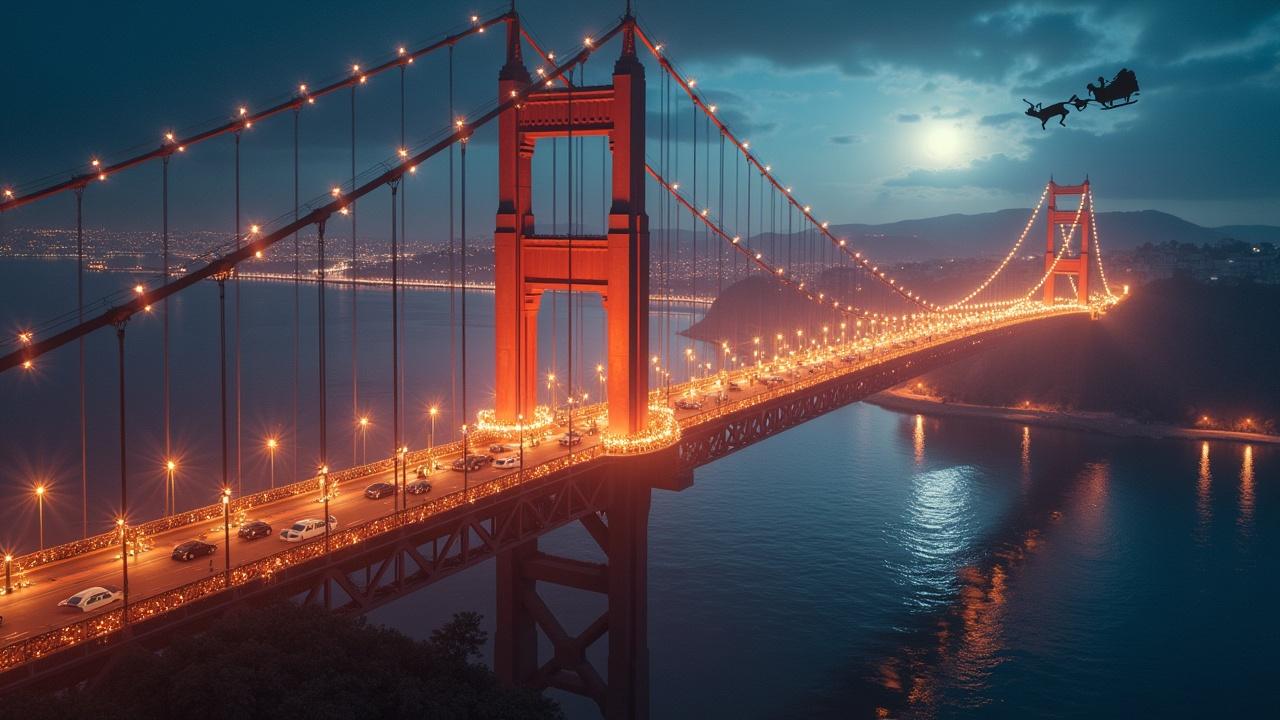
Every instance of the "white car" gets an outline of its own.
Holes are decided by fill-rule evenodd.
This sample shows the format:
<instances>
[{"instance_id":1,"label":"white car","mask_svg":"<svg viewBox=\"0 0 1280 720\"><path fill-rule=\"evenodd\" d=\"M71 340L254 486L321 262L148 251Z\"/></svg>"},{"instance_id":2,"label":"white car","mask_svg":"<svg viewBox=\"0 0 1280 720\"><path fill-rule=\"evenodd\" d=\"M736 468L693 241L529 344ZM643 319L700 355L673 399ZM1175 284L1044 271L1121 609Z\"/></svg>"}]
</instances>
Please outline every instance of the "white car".
<instances>
[{"instance_id":1,"label":"white car","mask_svg":"<svg viewBox=\"0 0 1280 720\"><path fill-rule=\"evenodd\" d=\"M286 542L299 542L325 534L326 523L320 519L304 519L297 521L291 526L280 533L279 537ZM328 529L333 530L337 525L336 518L330 514L328 521Z\"/></svg>"},{"instance_id":2,"label":"white car","mask_svg":"<svg viewBox=\"0 0 1280 720\"><path fill-rule=\"evenodd\" d=\"M504 457L495 459L492 467L500 469L515 468L520 466L520 457L516 455Z\"/></svg>"},{"instance_id":3,"label":"white car","mask_svg":"<svg viewBox=\"0 0 1280 720\"><path fill-rule=\"evenodd\" d=\"M74 595L58 603L58 607L67 607L87 612L100 608L122 599L123 593L121 589L113 586L108 587L96 586L85 589Z\"/></svg>"}]
</instances>

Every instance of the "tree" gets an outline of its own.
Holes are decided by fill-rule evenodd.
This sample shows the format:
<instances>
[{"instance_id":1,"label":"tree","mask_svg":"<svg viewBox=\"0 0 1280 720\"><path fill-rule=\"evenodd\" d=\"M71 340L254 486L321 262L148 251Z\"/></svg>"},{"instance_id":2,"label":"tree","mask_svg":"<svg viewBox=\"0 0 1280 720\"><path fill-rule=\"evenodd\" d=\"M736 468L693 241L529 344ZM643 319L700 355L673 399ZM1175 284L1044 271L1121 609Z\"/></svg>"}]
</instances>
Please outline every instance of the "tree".
<instances>
[{"instance_id":1,"label":"tree","mask_svg":"<svg viewBox=\"0 0 1280 720\"><path fill-rule=\"evenodd\" d=\"M173 717L223 718L304 717L313 720L329 718L561 718L558 704L531 690L502 687L493 672L477 661L488 636L480 629L480 614L460 613L424 641L416 641L398 632L314 608L282 603L260 608L235 611L222 618L202 634L178 639L159 655L133 649L94 686L52 695L19 694L0 705L0 718L39 720L46 718L91 717L104 720Z\"/></svg>"}]
</instances>

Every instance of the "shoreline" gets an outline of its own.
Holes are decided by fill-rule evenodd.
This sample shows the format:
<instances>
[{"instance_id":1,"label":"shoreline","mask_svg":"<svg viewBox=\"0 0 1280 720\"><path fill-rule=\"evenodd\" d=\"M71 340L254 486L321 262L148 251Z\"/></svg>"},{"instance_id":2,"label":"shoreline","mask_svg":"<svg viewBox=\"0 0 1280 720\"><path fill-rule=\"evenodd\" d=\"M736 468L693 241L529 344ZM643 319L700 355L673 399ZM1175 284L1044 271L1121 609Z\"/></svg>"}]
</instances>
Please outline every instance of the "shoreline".
<instances>
[{"instance_id":1,"label":"shoreline","mask_svg":"<svg viewBox=\"0 0 1280 720\"><path fill-rule=\"evenodd\" d=\"M1122 437L1136 437L1156 439L1171 438L1194 440L1212 440L1251 443L1280 444L1280 435L1192 428L1156 423L1145 423L1108 413L1075 411L1063 411L976 405L948 402L939 399L913 395L896 388L871 395L865 402L893 411L943 416L993 419L1023 424L1086 431Z\"/></svg>"}]
</instances>

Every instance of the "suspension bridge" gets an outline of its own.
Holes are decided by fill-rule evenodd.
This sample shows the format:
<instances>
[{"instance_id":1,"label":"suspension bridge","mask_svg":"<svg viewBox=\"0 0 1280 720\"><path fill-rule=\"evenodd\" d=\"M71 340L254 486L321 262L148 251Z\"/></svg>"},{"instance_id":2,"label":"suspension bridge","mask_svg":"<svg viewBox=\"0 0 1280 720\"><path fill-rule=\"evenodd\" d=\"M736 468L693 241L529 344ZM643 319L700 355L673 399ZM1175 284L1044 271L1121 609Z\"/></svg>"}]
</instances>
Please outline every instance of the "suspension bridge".
<instances>
[{"instance_id":1,"label":"suspension bridge","mask_svg":"<svg viewBox=\"0 0 1280 720\"><path fill-rule=\"evenodd\" d=\"M0 214L70 195L75 212L76 294L71 311L29 324L0 344L0 372L16 383L77 348L78 422L81 516L79 538L46 546L42 504L38 549L6 548L0 612L0 689L70 682L94 676L126 645L160 649L173 633L191 633L230 607L281 596L363 614L467 567L495 558L499 586L495 668L506 682L562 689L591 697L610 718L647 715L646 540L650 492L687 488L695 468L955 359L1012 341L1028 326L1086 321L1118 302L1103 269L1090 184L1047 184L1019 236L987 276L958 298L932 297L927 288L911 287L831 228L734 129L629 11L608 30L557 53L543 47L514 9L482 18L419 48L402 47L375 66L357 65L326 86L303 85L267 109L235 108L226 121L186 134L166 131L153 149L115 159L95 158L64 179L1 187ZM292 455L275 482L277 437L271 437L271 485L244 471L245 410L243 316L280 310L242 305L243 284L263 279L292 284L291 421L285 424ZM159 164L159 268L132 287L99 298L86 298L85 195L112 194L114 178ZM217 468L187 469L171 421L197 409L172 406L169 304L173 296L212 284L217 290L217 376L202 380L217 391ZM425 282L403 274L410 245L410 188L432 173L447 184L448 278L436 281L449 295L448 333L432 337L426 362L449 366L447 388L407 388L404 349L417 329L406 325L406 291ZM234 167L234 224L226 240L193 257L174 257L169 222L170 166L221 143ZM241 208L241 157L257 127L291 123L293 204L272 223L244 223ZM300 173L300 125L318 104L344 102L350 103L351 177L337 185ZM142 451L129 419L135 333L161 334L160 372L145 381L161 385L159 460ZM454 48L486 34L503 34L496 103L461 114L454 106ZM357 174L357 103L365 87L398 80L399 138L386 138L387 158ZM85 368L112 368L118 467L90 466ZM419 121L427 137L411 146L405 116L406 76L440 55L447 55L448 115ZM496 209L491 237L469 210L468 150L481 135L496 143ZM749 282L766 283L762 310L696 333L688 309ZM538 590L541 582L605 595L608 609L579 635L570 634ZM606 563L559 557L538 550L541 534L577 523L600 545ZM299 543L237 536L253 520L275 518L273 534L307 517L335 519ZM360 333L357 284L390 293L388 333ZM1009 278L1012 261L1035 250L1024 247L1040 215L1045 229L1044 264L1029 282ZM357 252L357 208L390 234L376 269ZM490 298L493 344L478 362L474 344L476 290ZM336 379L327 365L336 350L350 353L350 408L329 403ZM57 601L93 585L113 594L99 611L64 613ZM370 463L361 451L372 404L392 425ZM207 564L174 562L166 549L196 537L215 546ZM326 335L337 300L349 302L349 348L335 348ZM118 497L101 507L89 503L89 477L118 476ZM361 379L361 354L374 342L389 346L388 366L362 370L380 389ZM491 277L468 267L479 233L491 238ZM585 347L588 296L599 301L600 347ZM607 636L609 661L602 671L586 660L587 648ZM93 334L114 334L114 351L99 358L85 348ZM313 349L302 349L303 304L314 308ZM535 153L550 150L551 172L534 169ZM410 400L425 393L448 398L426 408ZM370 499L362 489L380 481L391 489ZM539 657L539 632L551 641L552 657ZM151 513L156 486L163 488L163 512ZM316 375L314 388L302 388L303 365ZM612 64L591 61L613 44Z\"/></svg>"}]
</instances>

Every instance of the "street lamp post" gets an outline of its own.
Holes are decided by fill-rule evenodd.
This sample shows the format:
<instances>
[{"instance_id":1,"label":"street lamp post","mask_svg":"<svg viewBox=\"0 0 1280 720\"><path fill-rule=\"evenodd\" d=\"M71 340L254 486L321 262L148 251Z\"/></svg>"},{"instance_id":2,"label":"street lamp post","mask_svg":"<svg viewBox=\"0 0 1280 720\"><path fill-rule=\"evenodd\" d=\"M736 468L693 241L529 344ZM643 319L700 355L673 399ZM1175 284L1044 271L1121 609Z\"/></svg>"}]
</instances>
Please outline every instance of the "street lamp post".
<instances>
[{"instance_id":1,"label":"street lamp post","mask_svg":"<svg viewBox=\"0 0 1280 720\"><path fill-rule=\"evenodd\" d=\"M430 433L428 441L428 474L434 470L435 461L434 458L434 436L437 417L439 413L438 407L433 405L429 408L430 426Z\"/></svg>"},{"instance_id":2,"label":"street lamp post","mask_svg":"<svg viewBox=\"0 0 1280 720\"><path fill-rule=\"evenodd\" d=\"M394 482L396 493L396 510L400 509L401 483L400 473L402 468L407 483L407 467L405 467L408 449L406 445L397 449L399 462L397 467L393 469ZM404 495L404 503L407 507L407 492Z\"/></svg>"},{"instance_id":3,"label":"street lamp post","mask_svg":"<svg viewBox=\"0 0 1280 720\"><path fill-rule=\"evenodd\" d=\"M271 489L275 488L274 479L274 465L275 453L278 447L278 440L271 436L267 441L266 445L269 452L270 482Z\"/></svg>"},{"instance_id":4,"label":"street lamp post","mask_svg":"<svg viewBox=\"0 0 1280 720\"><path fill-rule=\"evenodd\" d=\"M44 484L38 484L35 488L35 492L37 500L38 508L39 540L39 550L43 552L44 546L43 502L46 491Z\"/></svg>"},{"instance_id":5,"label":"street lamp post","mask_svg":"<svg viewBox=\"0 0 1280 720\"><path fill-rule=\"evenodd\" d=\"M323 519L325 530L325 552L328 553L330 540L329 503L329 469L327 465L323 465L320 470L324 518Z\"/></svg>"},{"instance_id":6,"label":"street lamp post","mask_svg":"<svg viewBox=\"0 0 1280 720\"><path fill-rule=\"evenodd\" d=\"M125 624L128 624L128 603L129 597L128 574L128 550L127 529L124 517L117 517L117 524L121 538L122 582L122 617Z\"/></svg>"},{"instance_id":7,"label":"street lamp post","mask_svg":"<svg viewBox=\"0 0 1280 720\"><path fill-rule=\"evenodd\" d=\"M177 465L174 460L170 459L166 461L166 479L167 483L166 488L166 501L168 505L166 508L166 514L171 514L176 513L176 485L174 481L174 477Z\"/></svg>"},{"instance_id":8,"label":"street lamp post","mask_svg":"<svg viewBox=\"0 0 1280 720\"><path fill-rule=\"evenodd\" d=\"M225 583L229 588L230 582L230 568L231 564L230 553L229 530L229 509L231 493L230 487L224 487L221 496L221 501L224 511L224 573Z\"/></svg>"},{"instance_id":9,"label":"street lamp post","mask_svg":"<svg viewBox=\"0 0 1280 720\"><path fill-rule=\"evenodd\" d=\"M605 390L604 386L605 378L604 373L604 368L602 364L598 364L596 367L599 387L599 398L603 401L605 397Z\"/></svg>"},{"instance_id":10,"label":"street lamp post","mask_svg":"<svg viewBox=\"0 0 1280 720\"><path fill-rule=\"evenodd\" d=\"M13 590L11 580L11 568L13 557L10 553L4 556L5 568L5 580L4 591L6 595L11 594Z\"/></svg>"},{"instance_id":11,"label":"street lamp post","mask_svg":"<svg viewBox=\"0 0 1280 720\"><path fill-rule=\"evenodd\" d=\"M361 463L362 465L367 463L367 429L370 423L369 417L365 416L359 417L359 426L361 433L362 448L361 453Z\"/></svg>"}]
</instances>

